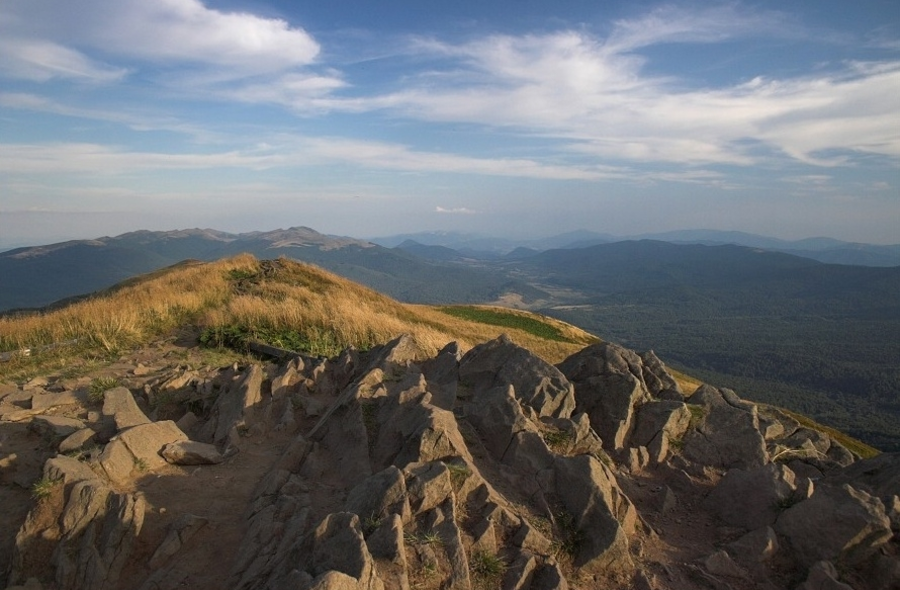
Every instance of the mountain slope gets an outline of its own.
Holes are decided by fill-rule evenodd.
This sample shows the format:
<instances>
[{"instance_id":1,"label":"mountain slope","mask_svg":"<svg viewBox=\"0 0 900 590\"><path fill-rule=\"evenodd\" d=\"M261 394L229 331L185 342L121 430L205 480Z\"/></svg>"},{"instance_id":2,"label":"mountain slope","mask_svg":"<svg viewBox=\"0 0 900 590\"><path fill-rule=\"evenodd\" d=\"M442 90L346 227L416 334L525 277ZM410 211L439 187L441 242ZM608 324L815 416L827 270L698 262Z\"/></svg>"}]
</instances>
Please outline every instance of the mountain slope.
<instances>
[{"instance_id":1,"label":"mountain slope","mask_svg":"<svg viewBox=\"0 0 900 590\"><path fill-rule=\"evenodd\" d=\"M784 405L841 428L883 449L900 449L900 405L896 404L900 388L900 341L893 336L900 331L900 268L875 268L829 265L785 254L735 246L674 245L661 242L646 241L616 243L575 250L552 250L509 265L551 290L565 288L569 299L543 311L586 328L601 336L640 348L653 347L660 355L709 379L738 389L751 399Z\"/></svg>"},{"instance_id":2,"label":"mountain slope","mask_svg":"<svg viewBox=\"0 0 900 590\"><path fill-rule=\"evenodd\" d=\"M521 282L480 269L441 264L351 238L329 236L302 227L276 231L232 234L210 230L189 230L169 232L135 232L119 236L14 250L0 254L0 271L4 284L0 292L0 311L16 308L37 308L61 299L106 288L128 277L171 265L186 259L211 260L248 253L264 259L284 256L316 264L403 300L413 302L455 303L492 301L510 290L528 299L542 296L542 292Z\"/></svg>"}]
</instances>

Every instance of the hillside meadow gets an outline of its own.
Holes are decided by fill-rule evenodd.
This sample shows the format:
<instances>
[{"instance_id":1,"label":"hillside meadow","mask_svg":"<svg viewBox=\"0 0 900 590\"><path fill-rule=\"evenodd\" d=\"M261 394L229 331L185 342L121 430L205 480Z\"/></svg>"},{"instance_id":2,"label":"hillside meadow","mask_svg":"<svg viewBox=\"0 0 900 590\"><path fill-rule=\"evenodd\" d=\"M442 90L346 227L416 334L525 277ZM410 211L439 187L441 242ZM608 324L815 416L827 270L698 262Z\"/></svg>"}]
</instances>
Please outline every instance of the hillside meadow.
<instances>
[{"instance_id":1,"label":"hillside meadow","mask_svg":"<svg viewBox=\"0 0 900 590\"><path fill-rule=\"evenodd\" d=\"M283 258L261 261L247 254L209 263L187 262L130 280L108 290L57 309L0 317L0 352L12 353L9 361L0 365L0 379L17 379L48 368L58 368L82 359L102 360L162 338L188 335L213 348L225 346L241 351L252 340L315 355L331 356L350 345L364 350L405 333L411 335L424 355L432 355L453 340L464 350L503 333L553 363L599 339L564 322L526 312L468 306L459 308L404 304L317 267ZM31 355L14 354L28 348ZM486 313L493 321L483 321Z\"/></svg>"}]
</instances>

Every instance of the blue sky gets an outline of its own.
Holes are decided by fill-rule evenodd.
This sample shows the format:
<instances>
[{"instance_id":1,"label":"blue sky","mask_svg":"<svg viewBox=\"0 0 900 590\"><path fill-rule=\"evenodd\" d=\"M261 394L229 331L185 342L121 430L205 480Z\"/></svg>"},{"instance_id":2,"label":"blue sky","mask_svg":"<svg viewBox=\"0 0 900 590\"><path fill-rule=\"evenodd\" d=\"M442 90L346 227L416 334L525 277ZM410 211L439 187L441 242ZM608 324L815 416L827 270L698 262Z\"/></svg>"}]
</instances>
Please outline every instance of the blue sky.
<instances>
[{"instance_id":1,"label":"blue sky","mask_svg":"<svg viewBox=\"0 0 900 590\"><path fill-rule=\"evenodd\" d=\"M900 244L900 4L895 0L730 2L554 1L371 1L295 2L268 0L3 0L0 4L0 247L115 234L136 229L212 228L241 232L304 225L328 233L365 237L417 231L459 230L511 237L544 236L577 229L626 234L693 228L740 230L789 239L824 235L852 241Z\"/></svg>"}]
</instances>

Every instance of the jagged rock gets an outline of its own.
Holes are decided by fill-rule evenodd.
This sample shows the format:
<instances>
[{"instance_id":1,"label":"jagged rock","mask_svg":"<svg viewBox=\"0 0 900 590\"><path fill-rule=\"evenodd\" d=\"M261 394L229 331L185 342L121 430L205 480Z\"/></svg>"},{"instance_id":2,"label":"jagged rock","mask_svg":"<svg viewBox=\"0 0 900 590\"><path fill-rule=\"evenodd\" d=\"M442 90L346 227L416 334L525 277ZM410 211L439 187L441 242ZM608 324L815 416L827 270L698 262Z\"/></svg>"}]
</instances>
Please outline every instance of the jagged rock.
<instances>
[{"instance_id":1,"label":"jagged rock","mask_svg":"<svg viewBox=\"0 0 900 590\"><path fill-rule=\"evenodd\" d=\"M756 566L770 559L777 553L779 546L776 533L771 527L767 526L750 532L727 545L729 553L745 565Z\"/></svg>"},{"instance_id":2,"label":"jagged rock","mask_svg":"<svg viewBox=\"0 0 900 590\"><path fill-rule=\"evenodd\" d=\"M512 385L502 385L490 389L478 391L464 407L468 421L476 428L486 449L496 460L502 460L508 449L516 433L529 430L536 432L537 428L525 417Z\"/></svg>"},{"instance_id":3,"label":"jagged rock","mask_svg":"<svg viewBox=\"0 0 900 590\"><path fill-rule=\"evenodd\" d=\"M784 507L798 500L796 496L797 487L794 473L782 464L768 464L763 466L748 470L733 469L728 472L711 492L705 502L706 507L718 518L727 525L752 530L773 524Z\"/></svg>"},{"instance_id":4,"label":"jagged rock","mask_svg":"<svg viewBox=\"0 0 900 590\"><path fill-rule=\"evenodd\" d=\"M590 571L608 570L613 571L628 571L634 566L629 552L627 535L633 531L637 517L634 507L615 482L614 478L602 464L591 456L582 455L574 457L558 457L555 462L556 492L565 508L573 518L574 525L584 538L574 561L576 565Z\"/></svg>"},{"instance_id":5,"label":"jagged rock","mask_svg":"<svg viewBox=\"0 0 900 590\"><path fill-rule=\"evenodd\" d=\"M690 424L691 414L685 403L677 401L653 401L641 405L637 411L634 431L630 439L630 444L635 447L642 446L647 448L651 462L660 463L666 459L671 441L681 441Z\"/></svg>"},{"instance_id":6,"label":"jagged rock","mask_svg":"<svg viewBox=\"0 0 900 590\"><path fill-rule=\"evenodd\" d=\"M560 568L559 564L555 562L545 564L536 571L531 583L530 590L568 590L568 584Z\"/></svg>"},{"instance_id":7,"label":"jagged rock","mask_svg":"<svg viewBox=\"0 0 900 590\"><path fill-rule=\"evenodd\" d=\"M851 483L855 488L864 490L880 498L889 509L893 505L895 497L900 496L900 453L882 453L874 457L858 461L840 470L834 471L828 474L828 481L835 483Z\"/></svg>"},{"instance_id":8,"label":"jagged rock","mask_svg":"<svg viewBox=\"0 0 900 590\"><path fill-rule=\"evenodd\" d=\"M695 463L714 467L748 469L761 466L768 462L765 440L759 430L757 409L755 405L742 401L730 390L703 385L686 401L690 404L703 406L704 417L695 429L689 429L684 438L683 455Z\"/></svg>"},{"instance_id":9,"label":"jagged rock","mask_svg":"<svg viewBox=\"0 0 900 590\"><path fill-rule=\"evenodd\" d=\"M890 522L884 511L884 507L880 500L848 485L838 486L819 485L811 497L785 510L778 518L774 527L777 533L786 539L800 563L809 566L819 561L839 560L845 563L858 563L876 551L892 537Z\"/></svg>"},{"instance_id":10,"label":"jagged rock","mask_svg":"<svg viewBox=\"0 0 900 590\"><path fill-rule=\"evenodd\" d=\"M61 442L58 448L60 453L68 453L78 451L82 449L87 445L95 441L97 433L92 428L83 428L70 435Z\"/></svg>"},{"instance_id":11,"label":"jagged rock","mask_svg":"<svg viewBox=\"0 0 900 590\"><path fill-rule=\"evenodd\" d=\"M118 440L125 444L136 460L139 468L150 470L158 469L167 465L166 460L159 454L167 444L188 440L186 435L179 429L173 421L161 421L136 426L121 432L118 436Z\"/></svg>"},{"instance_id":12,"label":"jagged rock","mask_svg":"<svg viewBox=\"0 0 900 590\"><path fill-rule=\"evenodd\" d=\"M346 500L344 508L346 512L357 514L364 524L370 520L380 521L394 514L400 515L403 521L408 521L410 514L410 505L406 481L402 472L394 466L390 466L379 472L367 478L351 490Z\"/></svg>"},{"instance_id":13,"label":"jagged rock","mask_svg":"<svg viewBox=\"0 0 900 590\"><path fill-rule=\"evenodd\" d=\"M409 491L409 502L416 513L423 513L433 509L442 504L448 497L452 496L453 492L449 470L443 463L436 461L435 462L410 464L405 467L407 478L406 486Z\"/></svg>"},{"instance_id":14,"label":"jagged rock","mask_svg":"<svg viewBox=\"0 0 900 590\"><path fill-rule=\"evenodd\" d=\"M110 435L127 428L147 423L151 421L138 406L131 392L127 388L119 386L105 392L102 412L105 420L113 425Z\"/></svg>"},{"instance_id":15,"label":"jagged rock","mask_svg":"<svg viewBox=\"0 0 900 590\"><path fill-rule=\"evenodd\" d=\"M589 415L591 423L600 436L606 450L619 451L625 448L634 425L635 407L651 399L643 378L643 367L641 359L634 352L609 343L599 343L586 348L568 358L559 365L560 370L575 386L578 412L585 412Z\"/></svg>"},{"instance_id":16,"label":"jagged rock","mask_svg":"<svg viewBox=\"0 0 900 590\"><path fill-rule=\"evenodd\" d=\"M533 408L539 416L570 417L575 407L574 388L560 371L524 348L517 346L504 335L496 339L474 347L461 358L459 365L459 384L467 390L467 398L477 392L512 385L517 399L523 404Z\"/></svg>"},{"instance_id":17,"label":"jagged rock","mask_svg":"<svg viewBox=\"0 0 900 590\"><path fill-rule=\"evenodd\" d=\"M531 583L539 563L535 556L529 553L521 553L508 567L505 573L502 583L502 588L509 590L526 590L531 587Z\"/></svg>"},{"instance_id":18,"label":"jagged rock","mask_svg":"<svg viewBox=\"0 0 900 590\"><path fill-rule=\"evenodd\" d=\"M158 568L181 549L183 545L203 527L208 523L208 519L191 514L184 514L172 523L166 536L154 553L150 559L149 566L154 569Z\"/></svg>"},{"instance_id":19,"label":"jagged rock","mask_svg":"<svg viewBox=\"0 0 900 590\"><path fill-rule=\"evenodd\" d=\"M214 445L194 441L184 440L174 442L165 444L160 452L161 456L169 463L177 465L210 465L222 463L225 458Z\"/></svg>"},{"instance_id":20,"label":"jagged rock","mask_svg":"<svg viewBox=\"0 0 900 590\"><path fill-rule=\"evenodd\" d=\"M383 583L377 576L373 559L367 548L361 529L358 516L350 513L335 513L327 516L316 529L314 535L311 567L314 575L321 575L331 570L345 574L358 582L357 588L364 588L368 590L383 590Z\"/></svg>"},{"instance_id":21,"label":"jagged rock","mask_svg":"<svg viewBox=\"0 0 900 590\"><path fill-rule=\"evenodd\" d=\"M199 421L199 419L192 411L188 411L180 418L176 421L176 425L182 432L189 433Z\"/></svg>"},{"instance_id":22,"label":"jagged rock","mask_svg":"<svg viewBox=\"0 0 900 590\"><path fill-rule=\"evenodd\" d=\"M748 574L733 561L726 551L717 551L706 558L703 563L707 571L711 574L718 576L722 576L742 579L748 577Z\"/></svg>"},{"instance_id":23,"label":"jagged rock","mask_svg":"<svg viewBox=\"0 0 900 590\"><path fill-rule=\"evenodd\" d=\"M436 406L446 410L452 410L456 402L459 378L459 365L462 355L457 342L451 342L440 351L437 356L422 363L421 370L427 382L428 389L432 396L432 403Z\"/></svg>"},{"instance_id":24,"label":"jagged rock","mask_svg":"<svg viewBox=\"0 0 900 590\"><path fill-rule=\"evenodd\" d=\"M652 396L662 399L668 399L674 401L681 401L683 398L683 392L680 386L673 376L669 373L663 362L650 350L640 355L642 362L642 374L646 387Z\"/></svg>"},{"instance_id":25,"label":"jagged rock","mask_svg":"<svg viewBox=\"0 0 900 590\"><path fill-rule=\"evenodd\" d=\"M45 466L45 472L67 480L64 493L64 506L58 518L50 522L33 515L41 510L40 505L34 509L17 535L10 582L17 583L35 573L43 576L51 572L55 579L55 587L64 590L105 590L117 587L119 575L129 557L134 540L142 528L146 503L141 495L115 493L95 476L75 467L76 460L58 456ZM46 551L45 539L58 539L52 554L43 554L40 563L34 563L34 557L26 559L30 551ZM41 567L39 572L31 572L23 568Z\"/></svg>"},{"instance_id":26,"label":"jagged rock","mask_svg":"<svg viewBox=\"0 0 900 590\"><path fill-rule=\"evenodd\" d=\"M249 428L247 422L252 420L254 410L262 400L262 383L265 377L263 369L258 365L254 364L249 367L242 377L233 383L232 387L220 394L212 409L210 417L199 436L202 441L208 441L218 446L229 444L236 445L239 440L239 429Z\"/></svg>"},{"instance_id":27,"label":"jagged rock","mask_svg":"<svg viewBox=\"0 0 900 590\"><path fill-rule=\"evenodd\" d=\"M854 590L851 586L838 581L838 573L833 564L827 561L820 561L811 567L807 578L804 583L797 587L797 590Z\"/></svg>"}]
</instances>

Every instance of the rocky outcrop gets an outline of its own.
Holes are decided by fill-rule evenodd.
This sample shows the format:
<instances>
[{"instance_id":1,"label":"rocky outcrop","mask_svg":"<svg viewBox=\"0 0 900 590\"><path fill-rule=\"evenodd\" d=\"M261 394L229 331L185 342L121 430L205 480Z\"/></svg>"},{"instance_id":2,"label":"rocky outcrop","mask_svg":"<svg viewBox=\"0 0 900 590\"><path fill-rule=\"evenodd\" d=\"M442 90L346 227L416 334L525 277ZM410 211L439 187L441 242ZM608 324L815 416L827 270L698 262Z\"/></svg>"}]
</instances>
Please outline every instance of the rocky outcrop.
<instances>
[{"instance_id":1,"label":"rocky outcrop","mask_svg":"<svg viewBox=\"0 0 900 590\"><path fill-rule=\"evenodd\" d=\"M9 584L70 588L366 589L551 590L602 587L666 590L682 588L846 588L874 590L900 583L897 532L900 528L900 462L890 455L860 462L827 435L804 427L784 413L747 402L730 390L704 386L687 396L657 356L605 343L591 346L553 367L503 336L463 352L455 343L424 360L411 338L401 337L365 352L349 349L329 360L281 353L277 363L202 369L179 366L165 372L145 363L124 386L106 392L102 405L82 407L88 398L82 391L58 398L81 400L61 406L42 396L27 416L10 409L19 429L72 456L58 455L46 461L42 481L48 485L16 534ZM28 389L4 388L2 398L32 402L42 384Z\"/></svg>"}]
</instances>

